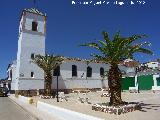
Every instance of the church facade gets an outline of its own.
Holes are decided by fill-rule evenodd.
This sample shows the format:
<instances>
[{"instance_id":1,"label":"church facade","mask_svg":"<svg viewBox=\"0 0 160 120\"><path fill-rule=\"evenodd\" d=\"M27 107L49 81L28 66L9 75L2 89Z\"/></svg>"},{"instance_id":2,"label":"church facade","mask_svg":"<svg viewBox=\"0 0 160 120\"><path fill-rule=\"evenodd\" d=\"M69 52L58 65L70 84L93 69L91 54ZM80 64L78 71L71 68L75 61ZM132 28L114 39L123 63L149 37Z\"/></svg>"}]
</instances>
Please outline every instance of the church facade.
<instances>
[{"instance_id":1,"label":"church facade","mask_svg":"<svg viewBox=\"0 0 160 120\"><path fill-rule=\"evenodd\" d=\"M38 67L37 65L32 62L32 58L39 54L41 55L45 55L45 49L46 27L46 14L45 14L34 8L30 8L32 9L24 9L22 12L20 20L19 31L18 48L17 55L17 59L10 64L7 71L8 73L8 80L11 80L11 90L31 90L44 89L44 74L43 70ZM57 76L55 76L55 72L59 72L60 74L58 77L59 81L58 86L59 84L59 89L64 89L85 88L99 88L108 87L108 82L107 77L103 77L105 73L105 72L109 71L110 66L111 65L98 62L92 62L88 63L87 60L84 60L76 58L66 58L62 64L55 70L53 72L52 88L56 90L57 84L56 82ZM122 70L126 73L134 73L134 69L133 67L129 67L123 66L121 64L120 69Z\"/></svg>"}]
</instances>

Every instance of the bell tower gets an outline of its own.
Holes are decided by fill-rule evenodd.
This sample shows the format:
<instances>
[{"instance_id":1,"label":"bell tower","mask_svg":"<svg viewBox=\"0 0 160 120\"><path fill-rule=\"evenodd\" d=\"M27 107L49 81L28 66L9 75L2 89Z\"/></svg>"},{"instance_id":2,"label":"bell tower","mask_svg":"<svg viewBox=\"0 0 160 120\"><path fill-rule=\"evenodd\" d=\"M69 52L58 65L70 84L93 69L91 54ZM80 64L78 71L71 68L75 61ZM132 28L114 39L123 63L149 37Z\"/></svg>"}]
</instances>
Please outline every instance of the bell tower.
<instances>
[{"instance_id":1,"label":"bell tower","mask_svg":"<svg viewBox=\"0 0 160 120\"><path fill-rule=\"evenodd\" d=\"M39 9L33 8L29 8L31 9L24 9L22 12L21 19L20 17L19 34L18 46L17 59L16 75L18 90L38 89L43 89L44 87L44 75L43 70L40 69L37 65L32 62L32 58L39 54L41 55L45 55L45 47L46 27L46 14L43 13L38 10Z\"/></svg>"}]
</instances>

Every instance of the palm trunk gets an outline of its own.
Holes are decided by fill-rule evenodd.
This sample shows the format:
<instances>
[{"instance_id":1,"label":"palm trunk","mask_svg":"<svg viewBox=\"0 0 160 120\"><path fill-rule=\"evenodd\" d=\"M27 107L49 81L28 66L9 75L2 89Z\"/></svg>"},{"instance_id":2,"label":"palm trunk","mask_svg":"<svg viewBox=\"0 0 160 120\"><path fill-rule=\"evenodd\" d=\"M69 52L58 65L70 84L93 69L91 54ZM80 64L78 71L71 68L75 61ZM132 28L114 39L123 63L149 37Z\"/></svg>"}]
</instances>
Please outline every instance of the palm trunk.
<instances>
[{"instance_id":1,"label":"palm trunk","mask_svg":"<svg viewBox=\"0 0 160 120\"><path fill-rule=\"evenodd\" d=\"M52 76L51 72L47 72L46 74L45 72L45 93L47 96L51 96L51 88L52 80Z\"/></svg>"},{"instance_id":2,"label":"palm trunk","mask_svg":"<svg viewBox=\"0 0 160 120\"><path fill-rule=\"evenodd\" d=\"M117 106L122 104L121 93L121 77L122 77L120 69L119 69L117 64L111 64L111 67L109 71L108 79L108 83L110 90L111 97L110 98L110 105Z\"/></svg>"}]
</instances>

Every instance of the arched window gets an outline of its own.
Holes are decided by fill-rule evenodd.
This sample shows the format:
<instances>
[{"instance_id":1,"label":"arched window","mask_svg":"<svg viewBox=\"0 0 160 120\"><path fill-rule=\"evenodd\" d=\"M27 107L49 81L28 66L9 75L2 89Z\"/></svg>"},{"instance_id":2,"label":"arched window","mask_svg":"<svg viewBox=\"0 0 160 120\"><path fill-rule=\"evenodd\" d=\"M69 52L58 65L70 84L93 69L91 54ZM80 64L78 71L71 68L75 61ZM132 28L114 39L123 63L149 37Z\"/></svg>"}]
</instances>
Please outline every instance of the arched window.
<instances>
[{"instance_id":1,"label":"arched window","mask_svg":"<svg viewBox=\"0 0 160 120\"><path fill-rule=\"evenodd\" d=\"M87 77L92 77L92 68L88 66L87 69Z\"/></svg>"},{"instance_id":2,"label":"arched window","mask_svg":"<svg viewBox=\"0 0 160 120\"><path fill-rule=\"evenodd\" d=\"M31 77L34 78L34 72L31 72Z\"/></svg>"},{"instance_id":3,"label":"arched window","mask_svg":"<svg viewBox=\"0 0 160 120\"><path fill-rule=\"evenodd\" d=\"M100 76L104 76L104 68L101 67L100 70Z\"/></svg>"},{"instance_id":4,"label":"arched window","mask_svg":"<svg viewBox=\"0 0 160 120\"><path fill-rule=\"evenodd\" d=\"M10 70L10 77L12 81L12 70Z\"/></svg>"},{"instance_id":5,"label":"arched window","mask_svg":"<svg viewBox=\"0 0 160 120\"><path fill-rule=\"evenodd\" d=\"M35 57L34 53L31 54L31 59L34 59Z\"/></svg>"},{"instance_id":6,"label":"arched window","mask_svg":"<svg viewBox=\"0 0 160 120\"><path fill-rule=\"evenodd\" d=\"M72 77L77 77L77 66L76 65L72 65Z\"/></svg>"},{"instance_id":7,"label":"arched window","mask_svg":"<svg viewBox=\"0 0 160 120\"><path fill-rule=\"evenodd\" d=\"M32 31L37 31L38 23L34 21L32 23Z\"/></svg>"},{"instance_id":8,"label":"arched window","mask_svg":"<svg viewBox=\"0 0 160 120\"><path fill-rule=\"evenodd\" d=\"M53 76L60 76L60 66L57 66L57 68L55 68L53 72Z\"/></svg>"}]
</instances>

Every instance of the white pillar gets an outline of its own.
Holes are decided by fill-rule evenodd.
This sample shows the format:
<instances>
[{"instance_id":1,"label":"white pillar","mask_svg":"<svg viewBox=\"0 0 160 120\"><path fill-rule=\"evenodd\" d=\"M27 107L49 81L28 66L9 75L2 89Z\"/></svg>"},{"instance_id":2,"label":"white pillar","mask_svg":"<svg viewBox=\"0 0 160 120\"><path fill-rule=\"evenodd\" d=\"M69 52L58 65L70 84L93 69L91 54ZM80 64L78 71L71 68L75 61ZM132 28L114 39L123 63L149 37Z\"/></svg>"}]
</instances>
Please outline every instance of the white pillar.
<instances>
[{"instance_id":1,"label":"white pillar","mask_svg":"<svg viewBox=\"0 0 160 120\"><path fill-rule=\"evenodd\" d=\"M157 86L157 79L155 79L159 77L159 75L153 75L154 86L158 87Z\"/></svg>"},{"instance_id":2,"label":"white pillar","mask_svg":"<svg viewBox=\"0 0 160 120\"><path fill-rule=\"evenodd\" d=\"M136 73L135 78L135 87L138 86L138 80L137 82L138 77Z\"/></svg>"}]
</instances>

